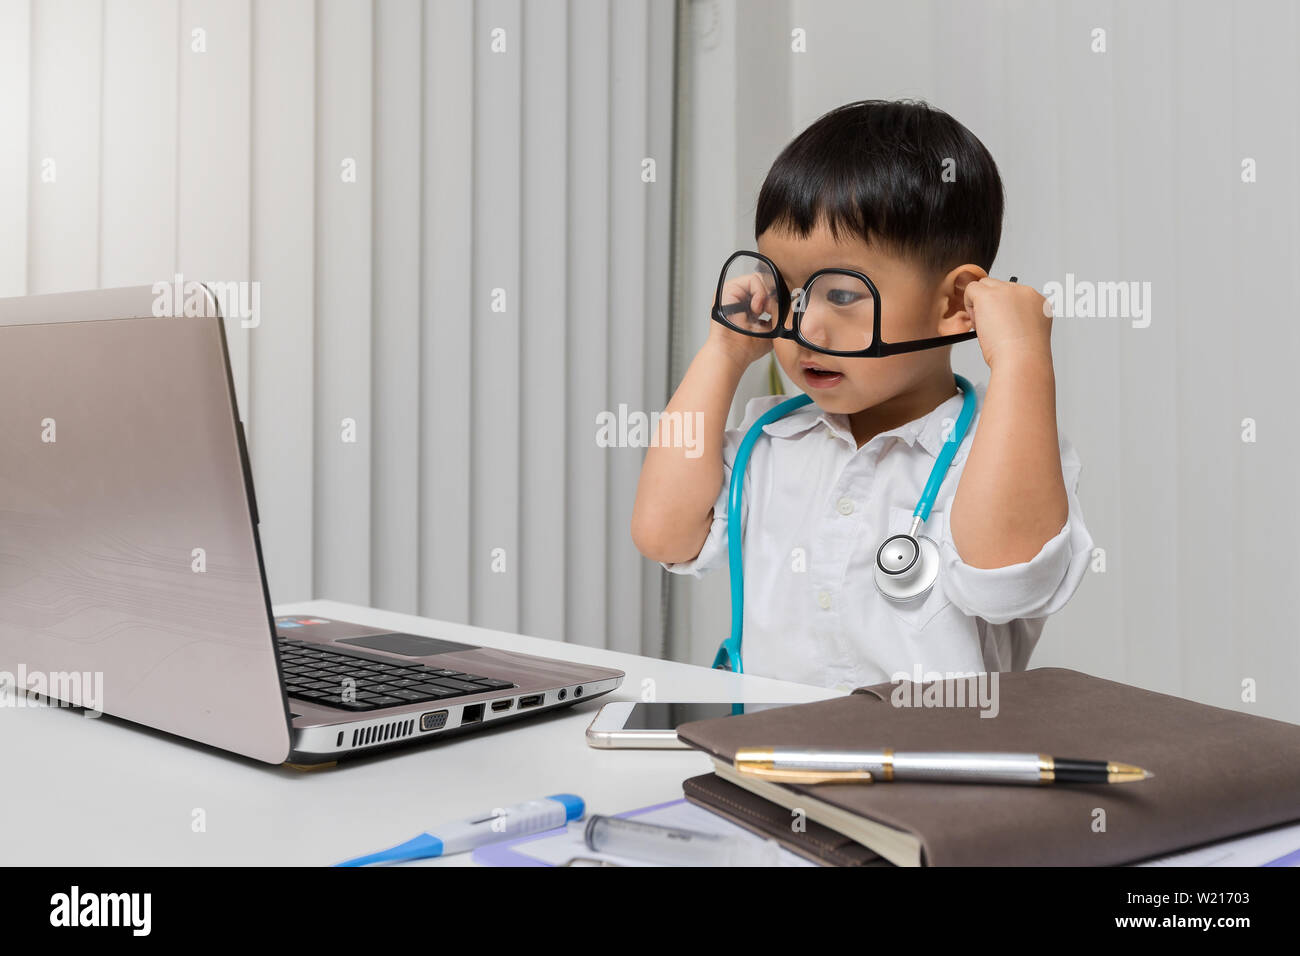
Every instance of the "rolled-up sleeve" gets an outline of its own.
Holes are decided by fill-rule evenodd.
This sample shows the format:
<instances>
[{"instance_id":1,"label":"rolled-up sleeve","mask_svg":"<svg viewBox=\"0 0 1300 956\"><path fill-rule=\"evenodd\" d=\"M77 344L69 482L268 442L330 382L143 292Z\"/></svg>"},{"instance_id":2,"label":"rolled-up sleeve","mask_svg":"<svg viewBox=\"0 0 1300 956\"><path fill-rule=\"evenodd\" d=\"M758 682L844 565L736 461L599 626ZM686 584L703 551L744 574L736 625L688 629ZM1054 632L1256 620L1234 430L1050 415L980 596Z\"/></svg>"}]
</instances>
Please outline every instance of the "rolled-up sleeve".
<instances>
[{"instance_id":1,"label":"rolled-up sleeve","mask_svg":"<svg viewBox=\"0 0 1300 956\"><path fill-rule=\"evenodd\" d=\"M669 572L699 577L718 566L726 565L728 556L728 508L730 484L734 461L740 445L749 428L763 413L786 396L763 396L751 400L747 403L740 427L724 431L723 452L723 481L713 507L713 517L709 533L698 555L692 560L674 563L660 563ZM741 496L741 534L747 520L750 476L746 473L746 493Z\"/></svg>"},{"instance_id":2,"label":"rolled-up sleeve","mask_svg":"<svg viewBox=\"0 0 1300 956\"><path fill-rule=\"evenodd\" d=\"M1046 617L1063 608L1078 587L1087 571L1094 543L1085 525L1077 494L1081 463L1071 443L1062 436L1060 440L1063 479L1067 491L1068 513L1065 524L1058 534L1046 542L1030 561L997 568L977 568L964 563L953 541L949 522L944 522L940 537L941 579L947 597L965 614L982 618L994 625L1020 619Z\"/></svg>"}]
</instances>

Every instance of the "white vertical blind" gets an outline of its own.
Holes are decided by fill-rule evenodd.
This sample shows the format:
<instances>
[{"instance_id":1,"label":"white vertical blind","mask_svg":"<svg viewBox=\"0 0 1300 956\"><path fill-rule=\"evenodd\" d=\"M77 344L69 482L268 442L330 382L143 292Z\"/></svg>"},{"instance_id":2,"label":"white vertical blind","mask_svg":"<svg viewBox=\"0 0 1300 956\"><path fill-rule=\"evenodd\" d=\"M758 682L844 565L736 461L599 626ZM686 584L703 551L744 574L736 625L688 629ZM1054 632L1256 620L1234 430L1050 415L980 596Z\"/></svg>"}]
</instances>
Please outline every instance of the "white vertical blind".
<instances>
[{"instance_id":1,"label":"white vertical blind","mask_svg":"<svg viewBox=\"0 0 1300 956\"><path fill-rule=\"evenodd\" d=\"M28 211L31 170L29 164L29 122L31 68L30 61L31 19L30 0L5 0L0 6L0 117L5 122L6 133L0 146L0 296L24 295L27 291Z\"/></svg>"},{"instance_id":2,"label":"white vertical blind","mask_svg":"<svg viewBox=\"0 0 1300 956\"><path fill-rule=\"evenodd\" d=\"M520 528L519 493L521 474L518 417L520 407L521 323L556 313L548 304L526 300L520 286L521 168L522 61L527 41L522 35L520 0L480 0L474 4L474 71L475 108L472 140L476 158L473 197L472 266L465 278L466 301L458 320L470 323L471 403L472 428L470 514L473 532L467 557L475 573L471 574L470 619L503 630L513 630L518 617L521 569L514 565L519 555ZM446 355L438 363L462 358Z\"/></svg>"},{"instance_id":3,"label":"white vertical blind","mask_svg":"<svg viewBox=\"0 0 1300 956\"><path fill-rule=\"evenodd\" d=\"M569 97L552 91L567 90L570 52L568 17L564 0L530 0L523 5L523 31L529 42L522 58L522 130L524 162L521 169L521 238L527 254L520 257L521 287L528 300L521 304L521 314L545 317L519 324L520 367L519 448L528 475L517 491L522 520L516 564L520 572L519 608L521 629L530 633L565 634L565 579L569 572L554 556L567 553L566 510L572 505L566 484L567 456L555 453L571 440L583 440L583 430L569 427L565 406L568 380L582 368L573 362L567 337L570 297L567 265L570 254L565 235L569 213Z\"/></svg>"},{"instance_id":4,"label":"white vertical blind","mask_svg":"<svg viewBox=\"0 0 1300 956\"><path fill-rule=\"evenodd\" d=\"M474 230L472 197L477 175L473 135L475 102L469 91L477 47L484 41L476 35L472 0L426 4L423 52L424 86L422 241L421 438L421 609L439 608L438 617L470 622L470 582L475 573L489 573L471 565L472 420L467 407L471 388L471 325L467 316L473 261L469 239Z\"/></svg>"},{"instance_id":5,"label":"white vertical blind","mask_svg":"<svg viewBox=\"0 0 1300 956\"><path fill-rule=\"evenodd\" d=\"M250 397L245 416L261 524L263 550L274 595L313 595L314 485L315 254L315 4L310 0L278 0L254 5L252 13L252 122L251 275L260 280L263 321L253 333Z\"/></svg>"},{"instance_id":6,"label":"white vertical blind","mask_svg":"<svg viewBox=\"0 0 1300 956\"><path fill-rule=\"evenodd\" d=\"M357 603L368 603L371 590L371 457L375 447L372 408L372 194L376 177L372 152L373 54L372 11L369 5L345 0L320 0L317 6L316 194L315 355L314 593Z\"/></svg>"},{"instance_id":7,"label":"white vertical blind","mask_svg":"<svg viewBox=\"0 0 1300 956\"><path fill-rule=\"evenodd\" d=\"M370 602L381 607L418 607L420 566L418 561L420 490L420 356L421 118L422 9L419 0L386 0L375 7L374 149L375 153L372 308L374 368L383 371L373 380L374 426L374 466L371 525L372 587Z\"/></svg>"},{"instance_id":8,"label":"white vertical blind","mask_svg":"<svg viewBox=\"0 0 1300 956\"><path fill-rule=\"evenodd\" d=\"M27 294L35 294L99 286L100 171L103 4L66 0L43 1L31 5L29 147L26 178L28 183Z\"/></svg>"},{"instance_id":9,"label":"white vertical blind","mask_svg":"<svg viewBox=\"0 0 1300 956\"><path fill-rule=\"evenodd\" d=\"M569 218L567 222L568 259L567 342L569 360L564 411L565 432L574 435L575 454L567 461L566 548L573 560L565 580L568 627L580 635L604 634L608 596L605 586L610 531L605 510L608 488L604 452L586 438L594 431L589 409L610 397L608 365L611 319L616 321L621 312L610 308L617 295L611 296L607 253L612 250L609 209L611 160L610 141L610 5L589 0L574 4L581 13L569 21Z\"/></svg>"},{"instance_id":10,"label":"white vertical blind","mask_svg":"<svg viewBox=\"0 0 1300 956\"><path fill-rule=\"evenodd\" d=\"M375 4L343 0L4 0L0 5L0 103L8 130L0 148L0 293L9 295L185 279L260 282L260 325L226 321L241 412L247 421L271 592L277 602L326 597L585 643L635 650L660 646L660 573L636 556L626 528L642 451L596 445L596 416L625 402L633 411L654 412L665 403L674 11L673 0L388 0ZM45 156L57 163L54 183L40 179ZM641 180L646 157L657 160L654 182Z\"/></svg>"},{"instance_id":11,"label":"white vertical blind","mask_svg":"<svg viewBox=\"0 0 1300 956\"><path fill-rule=\"evenodd\" d=\"M176 159L176 271L189 279L212 277L221 282L249 275L251 126L250 0L181 0ZM240 320L228 317L225 325L235 386L241 410L248 408L249 355L251 330Z\"/></svg>"},{"instance_id":12,"label":"white vertical blind","mask_svg":"<svg viewBox=\"0 0 1300 956\"><path fill-rule=\"evenodd\" d=\"M176 178L178 62L176 39L179 27L177 4L163 0L129 0L104 4L102 107L101 212L98 234L100 269L99 284L105 287L137 285L155 282L173 269L176 256Z\"/></svg>"}]
</instances>

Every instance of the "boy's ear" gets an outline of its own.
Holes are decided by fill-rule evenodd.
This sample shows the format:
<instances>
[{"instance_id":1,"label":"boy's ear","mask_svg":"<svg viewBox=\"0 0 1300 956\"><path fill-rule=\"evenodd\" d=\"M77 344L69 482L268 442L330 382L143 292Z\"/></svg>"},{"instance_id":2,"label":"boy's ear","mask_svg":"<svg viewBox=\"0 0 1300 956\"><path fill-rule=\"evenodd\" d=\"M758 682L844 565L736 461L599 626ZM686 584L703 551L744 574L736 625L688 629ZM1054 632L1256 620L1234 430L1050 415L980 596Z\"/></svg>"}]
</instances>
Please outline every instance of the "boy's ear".
<instances>
[{"instance_id":1,"label":"boy's ear","mask_svg":"<svg viewBox=\"0 0 1300 956\"><path fill-rule=\"evenodd\" d=\"M978 265L968 263L959 266L950 271L941 281L939 291L939 334L958 334L972 330L973 324L965 303L965 288L971 283L987 277L988 273Z\"/></svg>"}]
</instances>

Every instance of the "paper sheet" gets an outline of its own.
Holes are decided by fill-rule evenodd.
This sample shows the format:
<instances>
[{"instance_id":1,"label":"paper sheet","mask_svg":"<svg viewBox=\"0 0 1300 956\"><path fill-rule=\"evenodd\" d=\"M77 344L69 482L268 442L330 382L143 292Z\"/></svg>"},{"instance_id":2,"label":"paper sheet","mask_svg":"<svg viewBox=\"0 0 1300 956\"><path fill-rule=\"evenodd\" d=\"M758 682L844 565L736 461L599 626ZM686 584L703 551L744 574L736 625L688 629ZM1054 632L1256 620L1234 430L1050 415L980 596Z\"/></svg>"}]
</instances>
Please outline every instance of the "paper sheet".
<instances>
[{"instance_id":1,"label":"paper sheet","mask_svg":"<svg viewBox=\"0 0 1300 956\"><path fill-rule=\"evenodd\" d=\"M1300 824L1293 824L1150 860L1137 865L1144 866L1300 866Z\"/></svg>"},{"instance_id":2,"label":"paper sheet","mask_svg":"<svg viewBox=\"0 0 1300 956\"><path fill-rule=\"evenodd\" d=\"M490 845L475 851L472 858L475 863L496 866L560 866L574 858L599 859L625 866L652 866L656 864L591 851L586 847L583 837L586 820L570 823L566 829L556 829L505 843ZM620 817L634 817L641 821L719 835L735 836L760 843L763 838L709 811L682 799L614 815ZM780 852L781 866L817 866L813 862L782 848Z\"/></svg>"}]
</instances>

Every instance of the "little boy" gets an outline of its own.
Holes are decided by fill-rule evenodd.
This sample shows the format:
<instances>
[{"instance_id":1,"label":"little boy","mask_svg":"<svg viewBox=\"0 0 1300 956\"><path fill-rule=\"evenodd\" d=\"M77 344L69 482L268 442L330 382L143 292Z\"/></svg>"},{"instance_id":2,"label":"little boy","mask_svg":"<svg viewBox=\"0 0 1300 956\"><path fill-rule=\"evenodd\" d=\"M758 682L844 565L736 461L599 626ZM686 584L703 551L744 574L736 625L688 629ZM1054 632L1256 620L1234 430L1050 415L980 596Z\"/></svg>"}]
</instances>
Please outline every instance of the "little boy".
<instances>
[{"instance_id":1,"label":"little boy","mask_svg":"<svg viewBox=\"0 0 1300 956\"><path fill-rule=\"evenodd\" d=\"M755 232L759 257L740 256L719 281L730 316L715 322L665 412L703 415L701 445L690 452L662 443L647 450L631 524L637 549L671 571L696 575L727 564L728 517L728 488L737 449L748 428L783 396L750 400L739 430L724 431L741 373L772 349L788 377L816 401L764 427L745 472L742 516L744 569L743 670L748 673L844 689L924 674L1024 669L1047 617L1064 606L1085 574L1093 545L1076 496L1080 459L1057 429L1049 313L1034 288L989 277L1000 239L1004 192L995 162L977 138L952 117L923 103L864 101L833 109L792 141L773 164L757 199ZM880 542L911 529L917 500L964 404L950 365L950 342L881 357L844 357L872 345L872 309L879 309L880 339L898 344L975 331L989 371L988 387L976 387L977 410L919 534L934 540L939 554L937 581L920 599L900 604L884 596L873 579ZM814 273L828 268L846 271L817 276L805 295L801 288ZM800 338L757 336L795 328ZM782 280L789 307L779 305Z\"/></svg>"}]
</instances>

